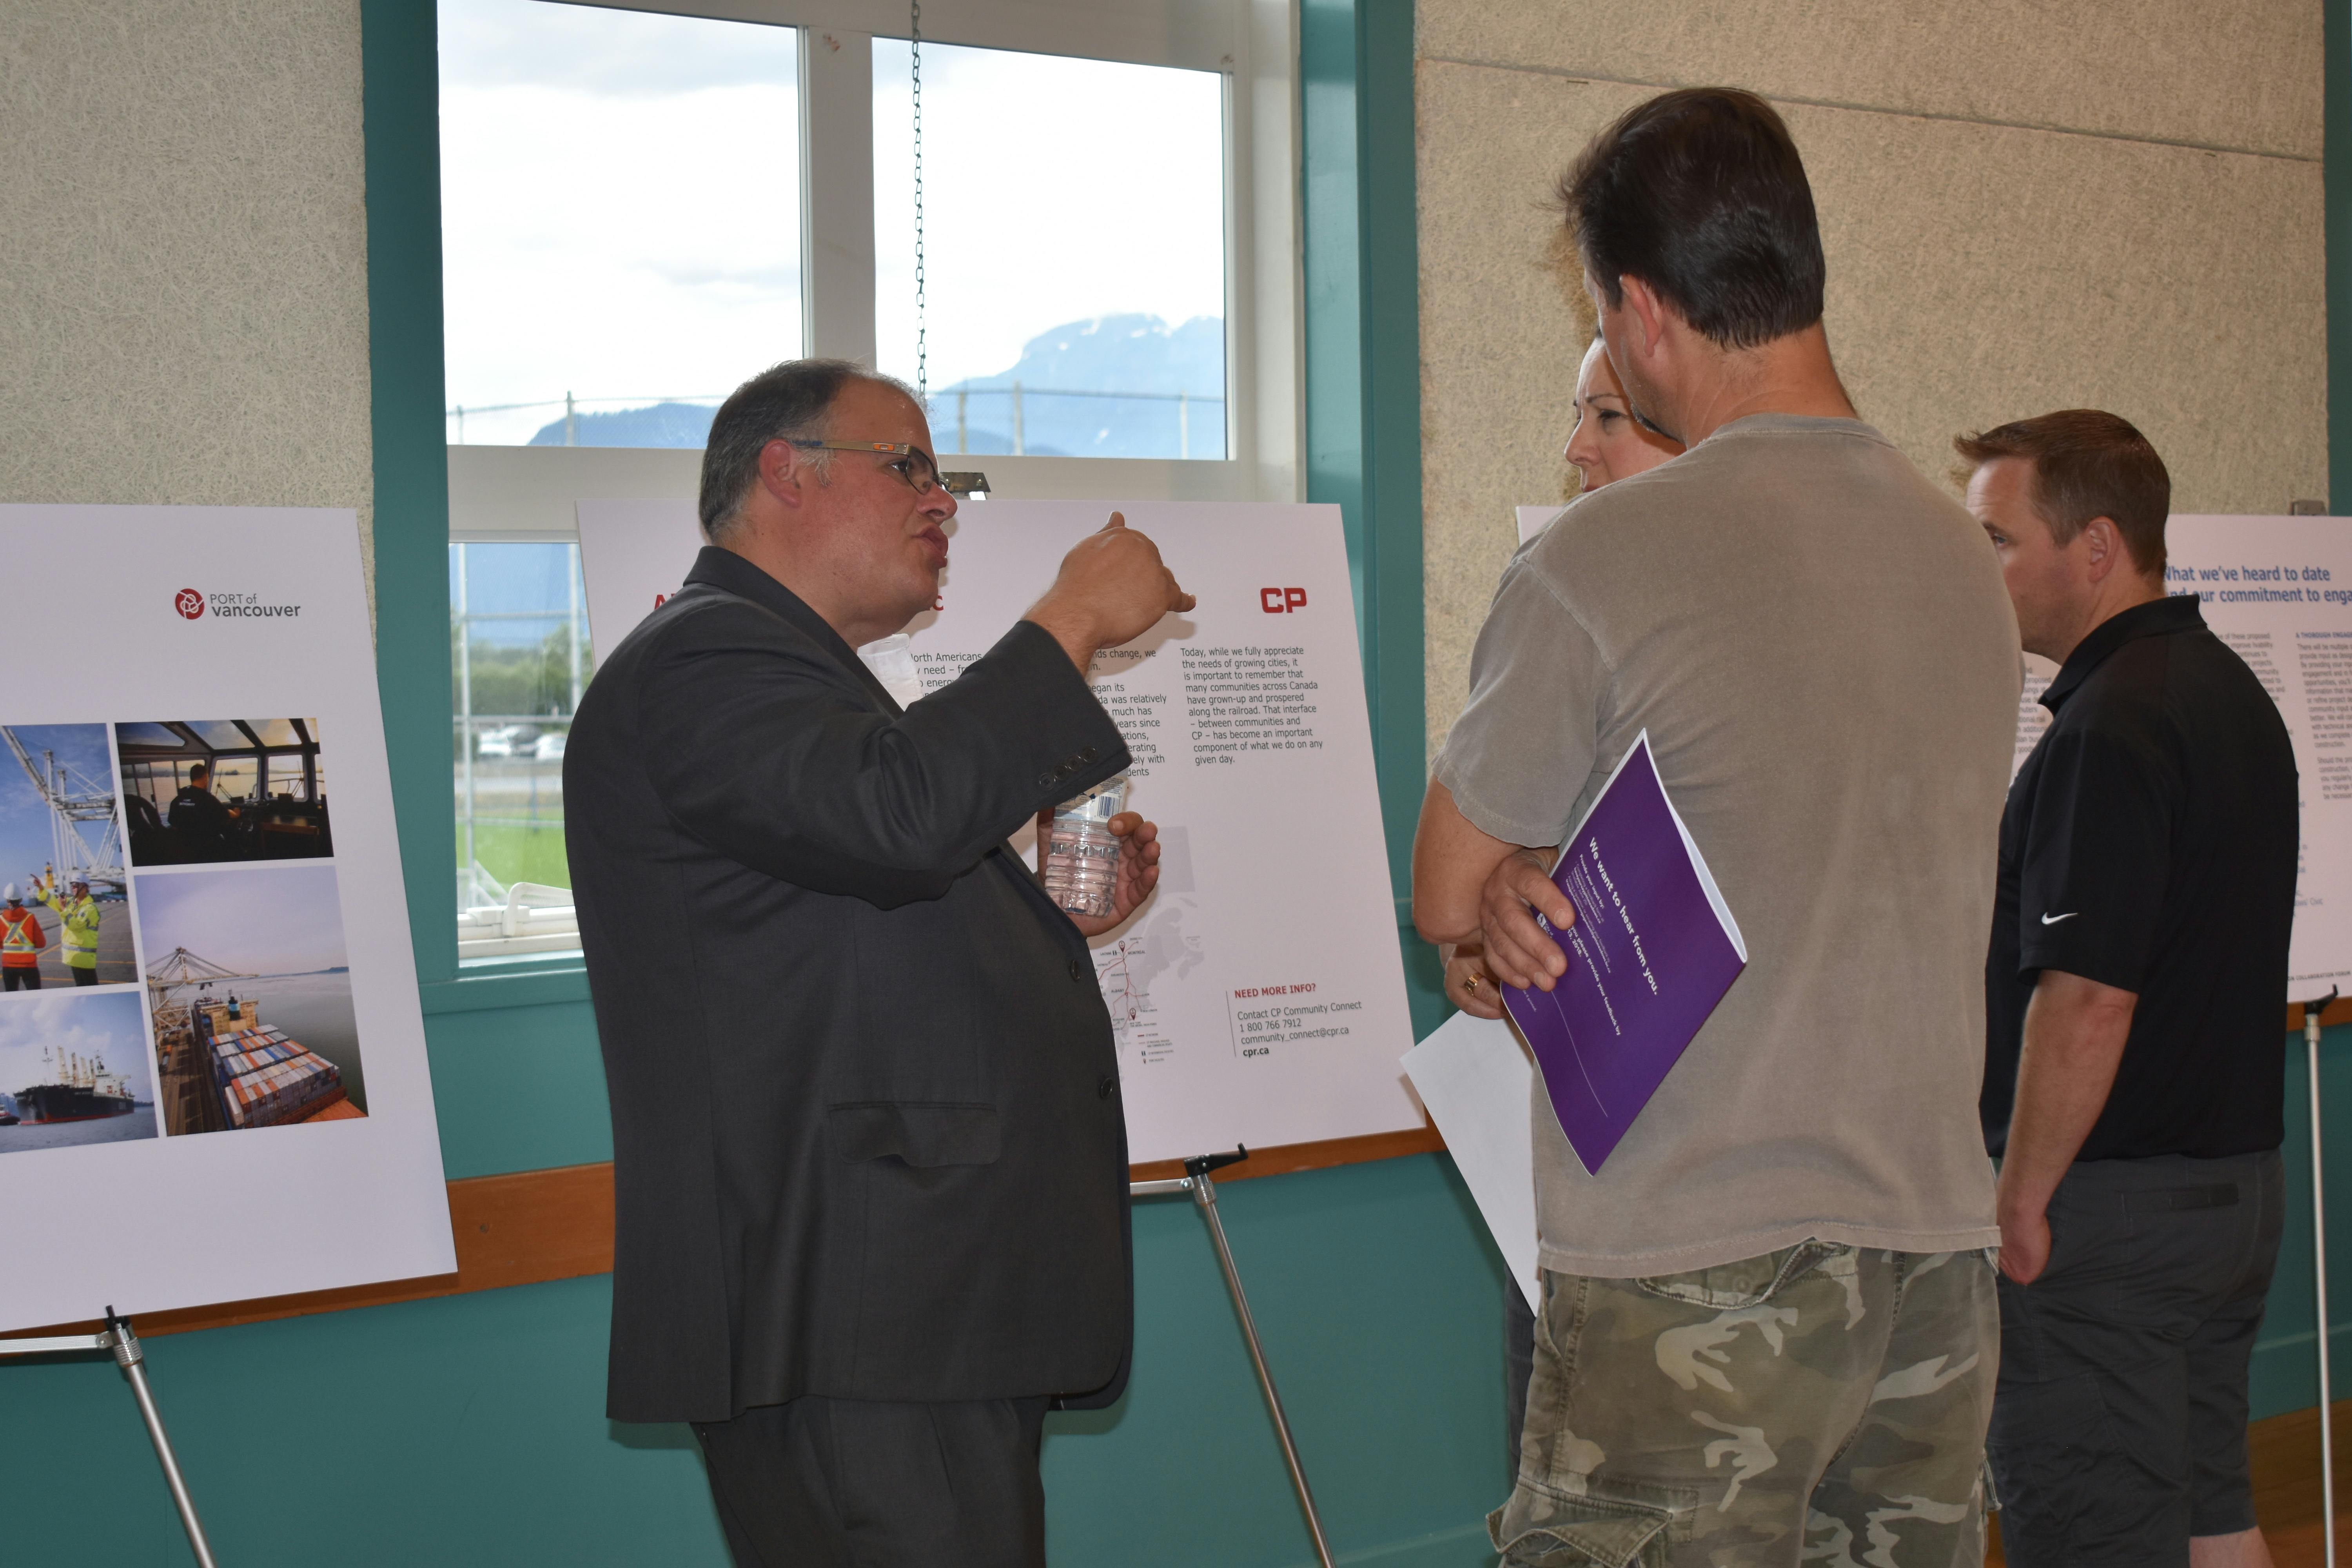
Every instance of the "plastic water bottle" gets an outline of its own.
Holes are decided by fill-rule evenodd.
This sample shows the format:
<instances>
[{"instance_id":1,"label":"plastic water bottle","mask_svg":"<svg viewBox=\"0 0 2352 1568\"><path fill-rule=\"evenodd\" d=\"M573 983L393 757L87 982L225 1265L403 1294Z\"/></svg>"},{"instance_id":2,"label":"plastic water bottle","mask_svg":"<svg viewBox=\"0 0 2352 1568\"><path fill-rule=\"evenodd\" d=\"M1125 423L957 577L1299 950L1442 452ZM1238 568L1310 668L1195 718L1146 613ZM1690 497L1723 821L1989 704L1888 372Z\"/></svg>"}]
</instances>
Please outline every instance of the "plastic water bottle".
<instances>
[{"instance_id":1,"label":"plastic water bottle","mask_svg":"<svg viewBox=\"0 0 2352 1568\"><path fill-rule=\"evenodd\" d=\"M1099 784L1057 807L1050 824L1043 882L1059 908L1074 914L1106 916L1114 910L1120 842L1108 829L1109 819L1124 810L1129 781L1123 774Z\"/></svg>"}]
</instances>

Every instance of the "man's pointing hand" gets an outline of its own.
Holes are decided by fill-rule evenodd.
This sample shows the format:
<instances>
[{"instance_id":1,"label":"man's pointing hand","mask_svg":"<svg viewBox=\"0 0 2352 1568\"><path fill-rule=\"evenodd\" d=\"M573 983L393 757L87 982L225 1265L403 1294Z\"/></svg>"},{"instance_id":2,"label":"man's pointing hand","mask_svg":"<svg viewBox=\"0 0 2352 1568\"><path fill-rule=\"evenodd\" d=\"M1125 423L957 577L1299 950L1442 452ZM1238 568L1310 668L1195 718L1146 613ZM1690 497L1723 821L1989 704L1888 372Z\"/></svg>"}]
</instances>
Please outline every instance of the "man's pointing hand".
<instances>
[{"instance_id":1,"label":"man's pointing hand","mask_svg":"<svg viewBox=\"0 0 2352 1568\"><path fill-rule=\"evenodd\" d=\"M1054 584L1024 616L1052 634L1084 674L1099 648L1119 646L1143 634L1166 615L1193 609L1197 600L1181 589L1149 537L1126 526L1122 513L1113 512L1104 529L1082 540L1064 559Z\"/></svg>"}]
</instances>

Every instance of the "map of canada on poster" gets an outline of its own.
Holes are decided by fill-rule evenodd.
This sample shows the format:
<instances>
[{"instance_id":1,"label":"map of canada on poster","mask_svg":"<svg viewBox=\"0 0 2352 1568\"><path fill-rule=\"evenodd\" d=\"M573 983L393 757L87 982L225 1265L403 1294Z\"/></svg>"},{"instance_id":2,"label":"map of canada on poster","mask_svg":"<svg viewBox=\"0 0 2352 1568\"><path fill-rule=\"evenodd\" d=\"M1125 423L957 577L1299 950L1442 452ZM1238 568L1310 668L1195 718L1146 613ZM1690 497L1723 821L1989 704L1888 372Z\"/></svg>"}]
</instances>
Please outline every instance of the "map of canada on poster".
<instances>
[{"instance_id":1,"label":"map of canada on poster","mask_svg":"<svg viewBox=\"0 0 2352 1568\"><path fill-rule=\"evenodd\" d=\"M1374 775L1351 593L1338 508L1309 505L989 500L965 504L956 521L940 605L910 626L913 656L925 692L936 691L991 647L1050 584L1062 555L1115 509L1153 538L1199 607L1096 659L1093 684L1134 754L1129 805L1160 824L1163 875L1152 899L1132 920L1090 944L1118 1047L1132 1160L1140 1162L1418 1128L1423 1120L1398 1063L1412 1042ZM591 627L600 659L680 583L702 542L688 501L581 501L578 510Z\"/></svg>"},{"instance_id":2,"label":"map of canada on poster","mask_svg":"<svg viewBox=\"0 0 2352 1568\"><path fill-rule=\"evenodd\" d=\"M0 1330L315 1290L453 1272L455 1262L393 808L357 522L351 510L0 505L0 611L26 668L0 696L0 1203L10 1267L0 1270Z\"/></svg>"}]
</instances>

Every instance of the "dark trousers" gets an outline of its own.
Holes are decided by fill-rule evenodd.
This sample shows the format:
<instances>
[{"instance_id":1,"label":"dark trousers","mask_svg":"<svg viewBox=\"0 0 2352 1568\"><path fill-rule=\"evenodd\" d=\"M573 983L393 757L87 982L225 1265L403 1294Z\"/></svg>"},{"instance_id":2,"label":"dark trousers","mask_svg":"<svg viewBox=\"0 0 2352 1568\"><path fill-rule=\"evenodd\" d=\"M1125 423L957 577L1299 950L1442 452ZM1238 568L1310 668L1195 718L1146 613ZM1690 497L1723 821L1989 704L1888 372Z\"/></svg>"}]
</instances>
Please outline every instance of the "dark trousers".
<instances>
[{"instance_id":1,"label":"dark trousers","mask_svg":"<svg viewBox=\"0 0 2352 1568\"><path fill-rule=\"evenodd\" d=\"M717 1509L738 1568L1044 1568L1044 1498L1038 1466L1045 1398L930 1403L893 1403L806 1396L778 1405L751 1407L727 1423L697 1424Z\"/></svg>"},{"instance_id":2,"label":"dark trousers","mask_svg":"<svg viewBox=\"0 0 2352 1568\"><path fill-rule=\"evenodd\" d=\"M42 988L41 977L37 967L0 967L0 992L13 992L20 990L38 990Z\"/></svg>"},{"instance_id":3,"label":"dark trousers","mask_svg":"<svg viewBox=\"0 0 2352 1568\"><path fill-rule=\"evenodd\" d=\"M2048 1268L2030 1287L2000 1279L2001 1362L1988 1443L2007 1561L2018 1568L2185 1568L2191 1536L2231 1535L2254 1527L2246 1447L2248 1366L2280 1243L2284 1182L2276 1152L2214 1161L2170 1157L2076 1163L2047 1211L2053 1242Z\"/></svg>"},{"instance_id":4,"label":"dark trousers","mask_svg":"<svg viewBox=\"0 0 2352 1568\"><path fill-rule=\"evenodd\" d=\"M86 986L97 984L97 977L94 968L69 967L69 973L76 986Z\"/></svg>"}]
</instances>

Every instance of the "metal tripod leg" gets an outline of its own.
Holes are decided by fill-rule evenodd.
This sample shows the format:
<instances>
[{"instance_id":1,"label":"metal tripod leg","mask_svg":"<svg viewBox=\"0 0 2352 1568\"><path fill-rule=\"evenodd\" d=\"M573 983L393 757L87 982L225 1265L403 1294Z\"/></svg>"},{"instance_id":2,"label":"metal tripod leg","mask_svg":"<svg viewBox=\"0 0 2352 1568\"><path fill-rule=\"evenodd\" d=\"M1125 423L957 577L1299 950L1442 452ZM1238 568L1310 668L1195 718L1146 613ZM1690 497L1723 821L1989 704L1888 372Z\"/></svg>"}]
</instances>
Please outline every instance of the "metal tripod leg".
<instances>
[{"instance_id":1,"label":"metal tripod leg","mask_svg":"<svg viewBox=\"0 0 2352 1568\"><path fill-rule=\"evenodd\" d=\"M2311 1132L2317 1356L2326 1568L2336 1568L2336 1552L2333 1479L2332 1403L2329 1345L2329 1318L2323 1163L2320 1068L2321 1016L2326 1006L2336 997L2334 989L2326 999L2305 1004L2305 1035L2307 1047Z\"/></svg>"},{"instance_id":2,"label":"metal tripod leg","mask_svg":"<svg viewBox=\"0 0 2352 1568\"><path fill-rule=\"evenodd\" d=\"M1320 1568L1334 1568L1333 1558L1273 1379L1265 1359L1220 1218L1213 1178L1204 1170L1192 1179L1194 1201L1205 1218L1280 1445L1310 1533Z\"/></svg>"},{"instance_id":3,"label":"metal tripod leg","mask_svg":"<svg viewBox=\"0 0 2352 1568\"><path fill-rule=\"evenodd\" d=\"M199 1568L218 1568L144 1373L142 1349L129 1321L108 1307L107 1329L96 1334L43 1338L0 1339L0 1358L39 1354L110 1352L130 1384Z\"/></svg>"},{"instance_id":4,"label":"metal tripod leg","mask_svg":"<svg viewBox=\"0 0 2352 1568\"><path fill-rule=\"evenodd\" d=\"M1184 1162L1187 1176L1130 1184L1130 1196L1171 1195L1189 1192L1205 1218L1226 1285L1240 1322L1261 1390L1275 1425L1278 1440L1321 1568L1334 1568L1334 1561L1254 1322L1221 1220L1211 1171L1247 1158L1245 1147L1233 1153L1192 1157Z\"/></svg>"}]
</instances>

